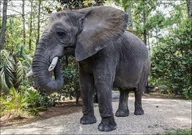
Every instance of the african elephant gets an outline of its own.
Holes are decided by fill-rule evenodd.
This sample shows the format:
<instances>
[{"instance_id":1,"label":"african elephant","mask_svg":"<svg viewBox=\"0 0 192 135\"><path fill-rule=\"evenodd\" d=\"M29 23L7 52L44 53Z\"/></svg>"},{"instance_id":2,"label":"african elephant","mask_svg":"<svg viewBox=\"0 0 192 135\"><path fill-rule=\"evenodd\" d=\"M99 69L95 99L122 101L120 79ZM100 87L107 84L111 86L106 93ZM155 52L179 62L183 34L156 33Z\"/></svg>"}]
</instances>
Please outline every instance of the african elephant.
<instances>
[{"instance_id":1,"label":"african elephant","mask_svg":"<svg viewBox=\"0 0 192 135\"><path fill-rule=\"evenodd\" d=\"M149 66L148 51L144 43L132 33L125 31L127 24L127 15L124 11L111 7L103 6L101 7L94 7L70 11L62 11L51 15L48 25L41 37L37 45L32 64L32 70L35 78L42 89L45 89L47 93L51 93L61 88L63 82L63 78L60 71L60 64L58 59L64 55L65 50L71 50L79 64L80 80L80 87L82 96L83 108L83 115L79 122L82 124L89 124L96 123L96 119L94 115L93 98L94 89L98 90L97 91L99 103L99 111L102 119L100 124L98 126L98 130L103 131L111 131L116 129L117 125L114 119L114 116L112 108L112 102L111 95L113 87L119 88L120 92L119 108L116 113L116 117L124 117L129 115L129 112L127 103L129 91L133 90L135 93L135 108L134 115L140 115L144 114L141 102L142 92L146 87L149 70ZM49 71L54 70L54 79Z\"/></svg>"}]
</instances>

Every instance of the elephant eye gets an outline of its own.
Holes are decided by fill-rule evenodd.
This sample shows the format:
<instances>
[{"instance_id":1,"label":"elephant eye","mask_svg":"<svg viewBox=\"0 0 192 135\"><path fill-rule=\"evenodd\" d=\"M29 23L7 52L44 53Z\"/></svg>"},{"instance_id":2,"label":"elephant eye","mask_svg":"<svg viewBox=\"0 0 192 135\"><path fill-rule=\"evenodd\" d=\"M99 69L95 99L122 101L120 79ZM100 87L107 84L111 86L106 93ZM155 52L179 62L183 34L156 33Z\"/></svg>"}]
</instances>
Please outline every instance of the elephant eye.
<instances>
[{"instance_id":1,"label":"elephant eye","mask_svg":"<svg viewBox=\"0 0 192 135\"><path fill-rule=\"evenodd\" d=\"M63 38L67 35L65 34L67 33L61 31L57 32L57 35L61 38Z\"/></svg>"}]
</instances>

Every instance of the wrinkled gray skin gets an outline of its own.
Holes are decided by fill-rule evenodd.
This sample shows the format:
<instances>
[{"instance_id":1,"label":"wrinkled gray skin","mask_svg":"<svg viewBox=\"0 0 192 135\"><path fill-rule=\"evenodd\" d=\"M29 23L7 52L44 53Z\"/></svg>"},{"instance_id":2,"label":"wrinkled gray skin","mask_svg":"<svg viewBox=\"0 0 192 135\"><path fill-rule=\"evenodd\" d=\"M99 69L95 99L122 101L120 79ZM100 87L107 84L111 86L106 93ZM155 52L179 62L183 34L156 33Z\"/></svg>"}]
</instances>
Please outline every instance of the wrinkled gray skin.
<instances>
[{"instance_id":1,"label":"wrinkled gray skin","mask_svg":"<svg viewBox=\"0 0 192 135\"><path fill-rule=\"evenodd\" d=\"M115 115L118 117L124 117L129 115L129 112L127 103L129 91L133 90L135 93L135 115L140 115L144 114L141 102L142 91L144 91L147 83L147 79L149 71L149 67L148 52L146 47L140 39L131 33L125 31L127 20L127 16L125 12L111 7L94 7L73 11L63 11L53 14L50 19L49 23L40 40L37 46L34 57L32 67L33 72L36 79L41 88L46 90L49 94L61 88L63 81L60 71L58 63L54 71L55 80L51 80L51 75L48 68L52 60L55 56L59 56L61 58L64 54L64 52L70 52L75 55L76 60L79 62L80 83L83 105L83 115L79 122L82 124L91 124L96 122L96 119L94 115L93 98L94 89L97 89L99 104L99 109L102 120L98 127L99 131L110 131L116 129L117 126L114 117L112 109L112 88L116 87L120 89L120 94L119 107Z\"/></svg>"}]
</instances>

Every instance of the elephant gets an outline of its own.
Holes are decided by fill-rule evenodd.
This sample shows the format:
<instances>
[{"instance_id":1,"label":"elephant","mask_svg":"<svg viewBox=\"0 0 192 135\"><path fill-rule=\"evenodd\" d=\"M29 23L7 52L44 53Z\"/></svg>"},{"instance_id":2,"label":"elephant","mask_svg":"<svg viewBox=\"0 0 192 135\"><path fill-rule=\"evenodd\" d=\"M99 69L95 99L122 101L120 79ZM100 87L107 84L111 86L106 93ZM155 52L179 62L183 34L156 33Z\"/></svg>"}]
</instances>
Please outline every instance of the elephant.
<instances>
[{"instance_id":1,"label":"elephant","mask_svg":"<svg viewBox=\"0 0 192 135\"><path fill-rule=\"evenodd\" d=\"M130 32L126 31L128 16L124 11L110 6L95 6L97 7L92 7L75 10L66 10L55 13L51 15L47 26L41 36L36 48L32 63L32 71L29 75L33 74L41 89L50 94L60 89L63 84L63 78L61 74L59 59L65 55L65 52L71 52L74 56L79 65L80 88L81 92L83 107L82 111L83 115L80 120L80 124L92 124L97 122L96 118L94 114L93 99L94 90L97 91L99 110L101 118L101 122L98 126L98 131L111 131L116 129L117 127L114 117L112 105L112 88L118 88L120 92L119 105L117 112L114 114L118 117L125 117L129 115L129 111L127 103L128 101L128 95L130 91L134 91L135 95L135 108L134 115L143 115L144 113L142 106L142 92L146 89L148 75L150 70L150 63L148 55L148 49L141 39ZM50 72L53 71L54 75Z\"/></svg>"}]
</instances>

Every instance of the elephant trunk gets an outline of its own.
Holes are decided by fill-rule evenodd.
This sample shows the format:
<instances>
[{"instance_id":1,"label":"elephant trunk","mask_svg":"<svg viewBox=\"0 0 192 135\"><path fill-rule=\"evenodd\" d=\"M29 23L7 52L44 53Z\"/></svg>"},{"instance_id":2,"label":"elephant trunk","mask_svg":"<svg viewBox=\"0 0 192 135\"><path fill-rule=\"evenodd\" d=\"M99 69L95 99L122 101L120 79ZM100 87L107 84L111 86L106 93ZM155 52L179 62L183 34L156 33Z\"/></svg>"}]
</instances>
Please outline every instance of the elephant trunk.
<instances>
[{"instance_id":1,"label":"elephant trunk","mask_svg":"<svg viewBox=\"0 0 192 135\"><path fill-rule=\"evenodd\" d=\"M41 90L45 90L45 93L50 94L54 92L59 90L62 87L63 83L63 78L60 69L60 65L59 61L54 69L53 73L49 72L48 70L51 63L50 61L43 52L43 50L46 50L45 45L41 45L37 44L39 45L37 46L33 60L32 67L33 73L36 80L37 84L40 89Z\"/></svg>"}]
</instances>

